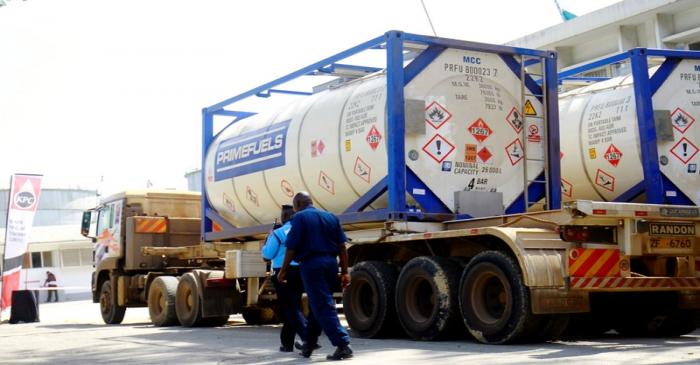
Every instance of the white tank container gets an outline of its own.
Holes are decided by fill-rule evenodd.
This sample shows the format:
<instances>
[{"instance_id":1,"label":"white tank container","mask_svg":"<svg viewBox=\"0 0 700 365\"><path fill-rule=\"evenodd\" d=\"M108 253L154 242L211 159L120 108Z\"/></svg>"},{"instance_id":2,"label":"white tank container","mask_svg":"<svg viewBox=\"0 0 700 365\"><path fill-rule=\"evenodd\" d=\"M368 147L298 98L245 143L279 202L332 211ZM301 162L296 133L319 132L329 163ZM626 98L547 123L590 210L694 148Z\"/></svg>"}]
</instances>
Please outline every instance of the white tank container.
<instances>
[{"instance_id":1,"label":"white tank container","mask_svg":"<svg viewBox=\"0 0 700 365\"><path fill-rule=\"evenodd\" d=\"M560 95L559 111L560 119L562 186L562 197L564 201L578 199L613 200L643 180L643 176L633 82L631 75L601 82ZM658 139L659 168L682 192L696 204L700 206L700 176L697 169L700 159L700 109L700 60L683 60L674 70L653 97L653 110L670 110L673 140ZM656 72L654 67L649 74Z\"/></svg>"},{"instance_id":2,"label":"white tank container","mask_svg":"<svg viewBox=\"0 0 700 365\"><path fill-rule=\"evenodd\" d=\"M386 126L386 78L383 72L308 97L275 114L259 114L235 123L220 133L208 149L205 166L206 179L205 188L210 204L229 222L238 227L269 223L278 217L280 204L290 204L294 193L304 190L310 192L317 206L339 214L387 175ZM503 192L503 207L507 207L523 192L523 143L527 143L529 159L542 159L545 142L535 136L524 141L519 138L523 120L515 110L520 104L520 81L497 54L447 49L405 87L405 99L424 101L425 115L407 116L406 120L419 120L418 132L406 132L406 163L447 207L454 210L454 192L466 190ZM528 160L528 173L531 180L543 171L543 163ZM539 116L543 114L542 104L533 97L530 102ZM385 200L379 199L370 208L386 207ZM536 125L531 129L544 130L538 119L527 122Z\"/></svg>"}]
</instances>

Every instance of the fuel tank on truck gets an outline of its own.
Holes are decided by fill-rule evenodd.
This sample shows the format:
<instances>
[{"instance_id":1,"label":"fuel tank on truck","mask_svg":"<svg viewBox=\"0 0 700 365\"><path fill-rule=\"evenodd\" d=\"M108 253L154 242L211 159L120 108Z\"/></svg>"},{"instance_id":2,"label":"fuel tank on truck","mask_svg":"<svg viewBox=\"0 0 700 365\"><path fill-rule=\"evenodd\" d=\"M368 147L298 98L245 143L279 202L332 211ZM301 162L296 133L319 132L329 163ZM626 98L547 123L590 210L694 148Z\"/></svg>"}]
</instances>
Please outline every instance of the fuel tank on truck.
<instances>
[{"instance_id":1,"label":"fuel tank on truck","mask_svg":"<svg viewBox=\"0 0 700 365\"><path fill-rule=\"evenodd\" d=\"M644 180L640 147L640 136L635 105L634 80L630 75L611 79L562 94L559 101L562 187L562 200L587 199L610 201L624 199L624 194ZM660 171L689 199L696 205L700 205L700 176L698 166L700 162L700 110L700 60L682 60L653 96L651 101L655 112L663 117L656 119L658 161L646 162L658 164ZM648 74L653 75L659 68L651 68ZM677 192L664 191L668 198ZM644 201L642 196L638 196L637 201Z\"/></svg>"},{"instance_id":2,"label":"fuel tank on truck","mask_svg":"<svg viewBox=\"0 0 700 365\"><path fill-rule=\"evenodd\" d=\"M207 151L205 166L205 188L210 204L223 217L238 228L272 222L279 214L280 204L290 204L295 192L308 191L318 207L340 214L387 175L387 170L387 124L387 81L384 72L379 72L306 97L270 114L259 114L240 120L219 133ZM447 208L455 212L455 191L502 192L502 208L506 209L524 192L523 143L527 143L528 153L528 179L532 180L543 172L544 141L537 139L522 141L521 132L525 124L519 112L521 101L521 84L519 78L497 54L447 48L404 87L406 104L419 107L406 109L405 162ZM535 97L526 97L535 113L543 115L542 103ZM379 199L369 209L386 208L385 200ZM541 124L543 120L532 120L528 124ZM413 190L414 195L426 192Z\"/></svg>"}]
</instances>

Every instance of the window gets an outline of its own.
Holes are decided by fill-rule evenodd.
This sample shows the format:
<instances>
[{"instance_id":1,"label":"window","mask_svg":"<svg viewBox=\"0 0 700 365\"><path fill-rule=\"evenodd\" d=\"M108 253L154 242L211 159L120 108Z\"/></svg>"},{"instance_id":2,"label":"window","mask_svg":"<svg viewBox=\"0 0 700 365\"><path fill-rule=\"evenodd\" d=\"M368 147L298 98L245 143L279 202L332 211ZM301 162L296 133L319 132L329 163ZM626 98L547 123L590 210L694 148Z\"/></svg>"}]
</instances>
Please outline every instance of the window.
<instances>
[{"instance_id":1,"label":"window","mask_svg":"<svg viewBox=\"0 0 700 365\"><path fill-rule=\"evenodd\" d=\"M61 250L62 266L65 267L90 266L92 265L92 249L85 248L81 249L69 249Z\"/></svg>"},{"instance_id":2,"label":"window","mask_svg":"<svg viewBox=\"0 0 700 365\"><path fill-rule=\"evenodd\" d=\"M49 267L53 266L53 258L52 251L44 251L42 252L31 252L29 263L31 268L36 268Z\"/></svg>"}]
</instances>

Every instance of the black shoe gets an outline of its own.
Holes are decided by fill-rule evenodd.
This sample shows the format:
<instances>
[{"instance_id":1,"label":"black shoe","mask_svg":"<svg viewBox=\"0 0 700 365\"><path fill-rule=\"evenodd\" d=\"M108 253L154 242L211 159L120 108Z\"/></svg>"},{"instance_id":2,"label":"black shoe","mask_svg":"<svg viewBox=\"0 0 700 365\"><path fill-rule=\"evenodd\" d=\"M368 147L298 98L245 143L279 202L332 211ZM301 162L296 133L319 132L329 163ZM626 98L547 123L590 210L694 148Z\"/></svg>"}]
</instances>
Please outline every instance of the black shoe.
<instances>
[{"instance_id":1,"label":"black shoe","mask_svg":"<svg viewBox=\"0 0 700 365\"><path fill-rule=\"evenodd\" d=\"M302 343L297 341L296 343L295 341L294 347L298 350L302 350L304 346ZM316 350L321 348L321 344L320 346L318 343L313 346L313 350Z\"/></svg>"},{"instance_id":2,"label":"black shoe","mask_svg":"<svg viewBox=\"0 0 700 365\"><path fill-rule=\"evenodd\" d=\"M340 346L338 347L337 347L334 353L330 355L326 356L327 360L340 360L344 359L351 358L353 357L353 353L352 349L348 346Z\"/></svg>"},{"instance_id":3,"label":"black shoe","mask_svg":"<svg viewBox=\"0 0 700 365\"><path fill-rule=\"evenodd\" d=\"M280 346L279 351L282 352L293 352L294 350L293 346Z\"/></svg>"},{"instance_id":4,"label":"black shoe","mask_svg":"<svg viewBox=\"0 0 700 365\"><path fill-rule=\"evenodd\" d=\"M302 346L300 355L308 359L311 356L314 350L319 348L320 346L317 344L312 345L305 343Z\"/></svg>"}]
</instances>

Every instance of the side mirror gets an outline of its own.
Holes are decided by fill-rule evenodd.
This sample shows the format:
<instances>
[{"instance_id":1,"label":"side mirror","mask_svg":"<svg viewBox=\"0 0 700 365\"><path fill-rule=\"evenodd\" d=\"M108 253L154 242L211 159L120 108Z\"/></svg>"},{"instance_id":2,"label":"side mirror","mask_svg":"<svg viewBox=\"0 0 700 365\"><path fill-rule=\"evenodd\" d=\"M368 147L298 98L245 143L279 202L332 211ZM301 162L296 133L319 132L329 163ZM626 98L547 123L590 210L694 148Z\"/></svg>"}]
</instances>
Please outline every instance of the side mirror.
<instances>
[{"instance_id":1,"label":"side mirror","mask_svg":"<svg viewBox=\"0 0 700 365\"><path fill-rule=\"evenodd\" d=\"M92 238L94 239L96 237L90 236L90 231L92 220L92 210L88 210L83 212L81 228L81 235L88 238Z\"/></svg>"}]
</instances>

